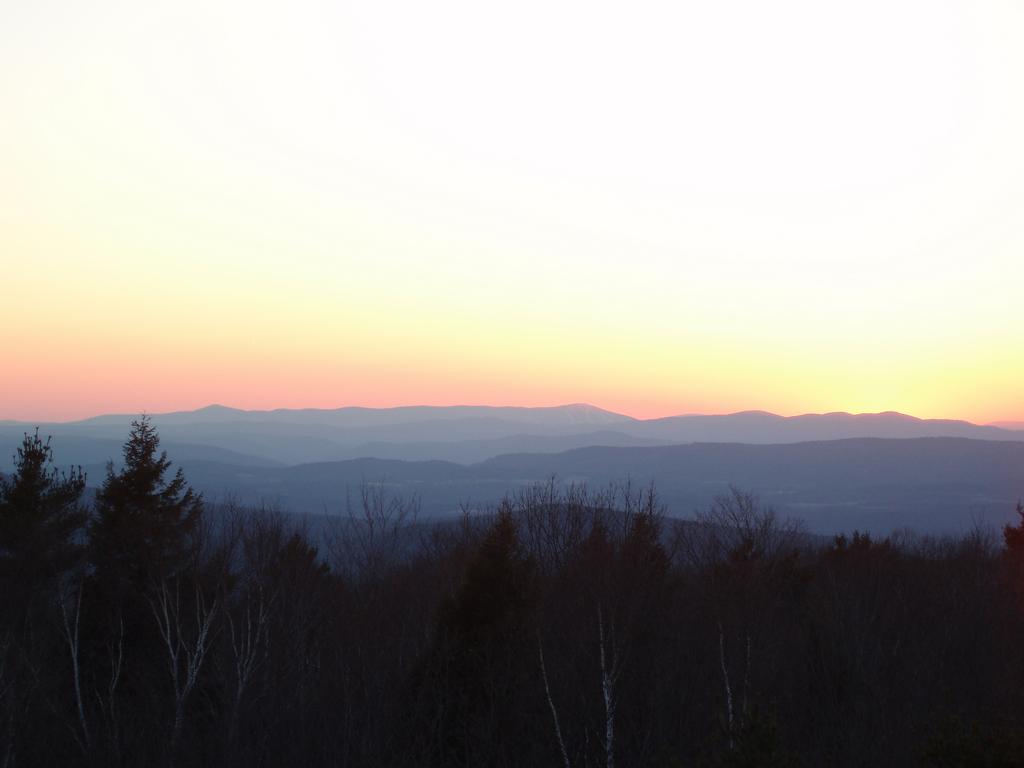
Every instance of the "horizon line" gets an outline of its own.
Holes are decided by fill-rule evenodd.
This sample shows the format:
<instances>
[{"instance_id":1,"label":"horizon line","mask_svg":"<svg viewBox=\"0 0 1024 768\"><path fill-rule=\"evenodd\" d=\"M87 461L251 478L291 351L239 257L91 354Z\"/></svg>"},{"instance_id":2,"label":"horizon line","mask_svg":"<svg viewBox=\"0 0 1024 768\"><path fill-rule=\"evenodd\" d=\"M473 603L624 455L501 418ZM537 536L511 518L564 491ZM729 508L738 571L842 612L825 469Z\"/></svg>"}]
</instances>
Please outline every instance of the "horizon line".
<instances>
[{"instance_id":1,"label":"horizon line","mask_svg":"<svg viewBox=\"0 0 1024 768\"><path fill-rule=\"evenodd\" d=\"M329 407L307 406L303 407L241 408L216 402L190 409L181 409L156 412L142 411L108 411L72 419L44 419L0 418L0 423L13 424L73 424L105 417L167 416L193 414L215 409L251 414L308 411L333 412L346 410L389 411L408 409L464 409L474 408L500 410L513 409L526 411L583 408L640 422L677 418L722 417L756 414L785 419L808 417L843 416L855 417L883 416L896 416L922 421L951 421L985 427L1007 428L1003 425L1024 425L1024 421L1009 419L999 419L987 422L974 422L963 418L935 417L922 417L896 410L870 411L857 412L841 410L799 412L786 415L762 409L753 408L724 412L694 412L672 413L644 418L580 401L550 405L508 405L460 403L444 404L417 403L387 406L369 406L352 404Z\"/></svg>"}]
</instances>

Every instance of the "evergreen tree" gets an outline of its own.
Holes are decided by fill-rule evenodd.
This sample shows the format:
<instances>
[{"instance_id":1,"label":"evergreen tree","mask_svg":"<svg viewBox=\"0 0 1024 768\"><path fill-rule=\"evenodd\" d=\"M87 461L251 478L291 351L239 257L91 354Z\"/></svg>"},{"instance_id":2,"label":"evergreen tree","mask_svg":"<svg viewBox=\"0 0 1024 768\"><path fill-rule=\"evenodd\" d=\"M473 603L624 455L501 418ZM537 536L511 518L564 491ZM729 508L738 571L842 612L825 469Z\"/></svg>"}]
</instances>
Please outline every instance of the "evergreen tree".
<instances>
[{"instance_id":1,"label":"evergreen tree","mask_svg":"<svg viewBox=\"0 0 1024 768\"><path fill-rule=\"evenodd\" d=\"M0 480L0 577L7 586L9 594L24 594L72 567L81 555L81 546L76 540L76 534L84 524L86 515L80 503L85 484L85 477L80 468L62 473L53 466L53 457L48 438L45 443L39 438L38 430L32 435L26 434L15 458L15 470L12 476Z\"/></svg>"},{"instance_id":2,"label":"evergreen tree","mask_svg":"<svg viewBox=\"0 0 1024 768\"><path fill-rule=\"evenodd\" d=\"M536 600L536 576L533 563L523 548L510 510L503 506L467 566L461 585L440 607L436 639L423 668L417 676L417 696L420 701L419 721L438 723L428 732L410 733L421 765L495 765L495 755L508 754L530 737L520 729L529 721L519 716L536 702L523 683L535 674L532 635L528 632Z\"/></svg>"},{"instance_id":3,"label":"evergreen tree","mask_svg":"<svg viewBox=\"0 0 1024 768\"><path fill-rule=\"evenodd\" d=\"M123 449L124 467L116 473L112 464L108 464L106 479L96 498L94 520L89 531L92 554L97 576L102 583L144 587L150 580L167 578L178 574L188 565L190 536L197 526L203 511L203 498L189 487L180 468L167 480L171 464L165 452L159 452L159 438L155 428L146 416L132 422L130 435Z\"/></svg>"},{"instance_id":4,"label":"evergreen tree","mask_svg":"<svg viewBox=\"0 0 1024 768\"><path fill-rule=\"evenodd\" d=\"M1005 547L1003 553L1004 575L1011 592L1017 596L1018 600L1024 601L1024 503L1018 502L1016 508L1017 514L1020 518L1016 526L1008 524L1004 527L1003 532Z\"/></svg>"},{"instance_id":5,"label":"evergreen tree","mask_svg":"<svg viewBox=\"0 0 1024 768\"><path fill-rule=\"evenodd\" d=\"M1003 532L1006 549L1009 555L1018 561L1024 561L1024 503L1018 502L1016 508L1016 512L1020 519L1016 526L1006 525Z\"/></svg>"},{"instance_id":6,"label":"evergreen tree","mask_svg":"<svg viewBox=\"0 0 1024 768\"><path fill-rule=\"evenodd\" d=\"M14 461L14 473L0 480L0 730L0 763L32 765L60 764L59 756L69 745L64 733L54 728L55 702L65 701L66 690L63 663L67 653L57 628L60 621L56 613L58 595L63 593L63 576L73 571L81 561L80 532L87 516L80 502L86 480L80 469L60 473L54 466L49 441L43 442L37 432L25 435Z\"/></svg>"},{"instance_id":7,"label":"evergreen tree","mask_svg":"<svg viewBox=\"0 0 1024 768\"><path fill-rule=\"evenodd\" d=\"M476 555L469 564L464 580L455 598L443 611L442 622L444 629L468 658L475 657L492 644L504 642L507 638L523 627L530 610L533 597L533 564L522 547L513 517L509 510L502 509L482 542Z\"/></svg>"}]
</instances>

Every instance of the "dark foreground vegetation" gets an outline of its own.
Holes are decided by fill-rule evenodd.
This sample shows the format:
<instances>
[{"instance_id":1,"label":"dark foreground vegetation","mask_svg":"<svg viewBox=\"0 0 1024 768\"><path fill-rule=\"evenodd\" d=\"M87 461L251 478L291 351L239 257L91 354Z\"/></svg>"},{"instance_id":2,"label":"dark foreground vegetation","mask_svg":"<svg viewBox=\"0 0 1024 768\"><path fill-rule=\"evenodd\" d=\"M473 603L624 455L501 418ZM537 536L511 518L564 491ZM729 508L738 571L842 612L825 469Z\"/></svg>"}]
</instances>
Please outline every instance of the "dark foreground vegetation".
<instances>
[{"instance_id":1,"label":"dark foreground vegetation","mask_svg":"<svg viewBox=\"0 0 1024 768\"><path fill-rule=\"evenodd\" d=\"M442 525L417 525L415 503L389 497L380 485L365 485L346 516L309 535L287 515L205 504L169 466L151 424L135 423L119 470L111 467L92 505L82 505L85 477L53 470L49 445L27 435L13 474L0 482L0 766L72 765L365 766L1024 766L1024 518L995 537L979 531L954 539L838 537L828 542L808 536L740 492L722 499L694 523L665 519L653 491L622 487L599 493L551 484L519 494L494 510Z\"/></svg>"}]
</instances>

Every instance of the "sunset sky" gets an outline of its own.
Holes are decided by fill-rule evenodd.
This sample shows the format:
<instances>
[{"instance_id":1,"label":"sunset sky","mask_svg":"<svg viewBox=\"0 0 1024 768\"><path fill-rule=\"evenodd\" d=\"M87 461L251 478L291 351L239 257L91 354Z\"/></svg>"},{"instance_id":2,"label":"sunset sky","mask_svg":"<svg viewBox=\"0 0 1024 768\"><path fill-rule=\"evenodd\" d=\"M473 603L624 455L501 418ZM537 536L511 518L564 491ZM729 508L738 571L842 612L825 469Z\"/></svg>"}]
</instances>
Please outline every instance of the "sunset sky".
<instances>
[{"instance_id":1,"label":"sunset sky","mask_svg":"<svg viewBox=\"0 0 1024 768\"><path fill-rule=\"evenodd\" d=\"M764 0L588 2L213 0L57 2L6 2L0 14L0 419L71 419L101 413L189 409L215 402L245 408L479 404L546 405L583 401L639 417L761 409L782 413L889 410L982 422L1024 418L1024 8L1020 0Z\"/></svg>"}]
</instances>

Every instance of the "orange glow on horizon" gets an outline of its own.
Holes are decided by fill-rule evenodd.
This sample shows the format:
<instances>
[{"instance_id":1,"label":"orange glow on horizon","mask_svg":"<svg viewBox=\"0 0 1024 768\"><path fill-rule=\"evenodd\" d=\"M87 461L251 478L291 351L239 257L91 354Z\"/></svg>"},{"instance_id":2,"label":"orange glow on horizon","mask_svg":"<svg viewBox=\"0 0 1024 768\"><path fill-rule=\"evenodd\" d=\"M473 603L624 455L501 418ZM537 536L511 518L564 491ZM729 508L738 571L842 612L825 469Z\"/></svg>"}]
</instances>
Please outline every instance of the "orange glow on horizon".
<instances>
[{"instance_id":1,"label":"orange glow on horizon","mask_svg":"<svg viewBox=\"0 0 1024 768\"><path fill-rule=\"evenodd\" d=\"M468 0L351 4L309 0L267 5L228 0L66 3L13 4L0 27L0 101L5 105L0 169L0 419L65 420L112 412L167 412L218 403L250 409L428 404L545 405L581 402L638 417L762 410L778 413L899 411L923 418L1024 421L1024 318L1016 288L1024 283L1024 62L1024 16L1005 3L867 0L853 10L804 2L713 4L646 3L634 14L588 3L520 4L501 15Z\"/></svg>"}]
</instances>

